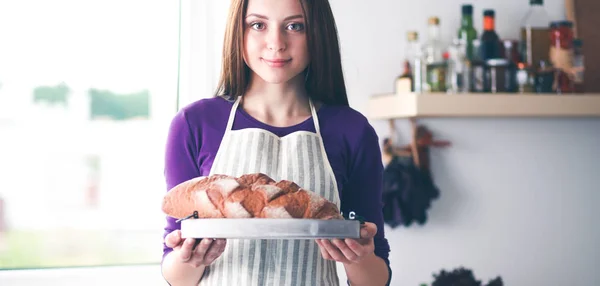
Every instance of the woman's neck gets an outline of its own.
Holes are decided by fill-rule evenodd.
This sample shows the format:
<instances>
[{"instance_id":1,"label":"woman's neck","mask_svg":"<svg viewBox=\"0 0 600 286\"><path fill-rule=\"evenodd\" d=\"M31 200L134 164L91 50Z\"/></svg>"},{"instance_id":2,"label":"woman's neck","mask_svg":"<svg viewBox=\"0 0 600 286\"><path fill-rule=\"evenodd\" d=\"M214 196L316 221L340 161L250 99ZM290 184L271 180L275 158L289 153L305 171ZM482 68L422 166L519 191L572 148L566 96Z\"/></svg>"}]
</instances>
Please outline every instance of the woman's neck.
<instances>
[{"instance_id":1,"label":"woman's neck","mask_svg":"<svg viewBox=\"0 0 600 286\"><path fill-rule=\"evenodd\" d=\"M266 83L255 74L242 98L241 106L246 112L256 119L260 121L273 126L282 127L294 125L304 121L311 116L311 112L307 95L304 86L303 78L296 78L291 80L287 83L279 84L274 84Z\"/></svg>"}]
</instances>

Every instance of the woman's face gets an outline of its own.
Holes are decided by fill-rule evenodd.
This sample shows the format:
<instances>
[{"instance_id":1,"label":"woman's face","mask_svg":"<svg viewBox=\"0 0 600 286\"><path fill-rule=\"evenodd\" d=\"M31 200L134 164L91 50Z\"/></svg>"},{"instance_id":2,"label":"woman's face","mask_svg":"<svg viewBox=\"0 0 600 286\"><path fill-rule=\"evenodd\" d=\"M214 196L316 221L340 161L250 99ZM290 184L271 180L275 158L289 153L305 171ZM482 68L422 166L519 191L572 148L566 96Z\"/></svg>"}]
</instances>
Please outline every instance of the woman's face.
<instances>
[{"instance_id":1,"label":"woman's face","mask_svg":"<svg viewBox=\"0 0 600 286\"><path fill-rule=\"evenodd\" d=\"M284 83L297 76L308 66L309 59L303 11L300 2L296 0L249 0L246 14L244 32L244 60L253 72L268 83Z\"/></svg>"}]
</instances>

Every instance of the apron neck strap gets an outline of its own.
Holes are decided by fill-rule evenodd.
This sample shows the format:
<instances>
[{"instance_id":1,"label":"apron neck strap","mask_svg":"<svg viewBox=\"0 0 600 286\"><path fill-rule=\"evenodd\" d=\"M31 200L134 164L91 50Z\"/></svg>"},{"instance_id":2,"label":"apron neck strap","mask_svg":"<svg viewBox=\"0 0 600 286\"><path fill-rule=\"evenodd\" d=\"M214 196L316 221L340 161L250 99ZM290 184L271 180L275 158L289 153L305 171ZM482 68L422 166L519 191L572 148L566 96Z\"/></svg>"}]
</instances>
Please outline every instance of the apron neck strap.
<instances>
[{"instance_id":1,"label":"apron neck strap","mask_svg":"<svg viewBox=\"0 0 600 286\"><path fill-rule=\"evenodd\" d=\"M226 130L227 131L231 130L233 125L234 120L236 111L238 107L242 97L238 96L233 105L228 119ZM311 98L309 96L309 103L313 120L314 126L317 134L320 136L320 128L319 121L317 115L316 109Z\"/></svg>"},{"instance_id":2,"label":"apron neck strap","mask_svg":"<svg viewBox=\"0 0 600 286\"><path fill-rule=\"evenodd\" d=\"M314 125L316 132L319 136L321 136L320 132L320 128L319 121L317 115L316 109L311 98L309 96L309 103L313 120Z\"/></svg>"},{"instance_id":3,"label":"apron neck strap","mask_svg":"<svg viewBox=\"0 0 600 286\"><path fill-rule=\"evenodd\" d=\"M232 128L236 112L242 97L241 96L237 96L237 98L234 103L230 112L226 129L226 132L230 131Z\"/></svg>"}]
</instances>

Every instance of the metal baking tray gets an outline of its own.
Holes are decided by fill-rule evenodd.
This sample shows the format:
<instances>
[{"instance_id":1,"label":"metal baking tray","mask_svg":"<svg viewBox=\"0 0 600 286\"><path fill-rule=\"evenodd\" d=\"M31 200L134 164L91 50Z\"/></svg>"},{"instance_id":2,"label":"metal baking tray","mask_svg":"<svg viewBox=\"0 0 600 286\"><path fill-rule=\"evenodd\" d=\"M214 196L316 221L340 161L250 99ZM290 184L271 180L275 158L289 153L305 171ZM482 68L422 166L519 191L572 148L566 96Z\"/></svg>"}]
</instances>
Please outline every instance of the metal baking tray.
<instances>
[{"instance_id":1,"label":"metal baking tray","mask_svg":"<svg viewBox=\"0 0 600 286\"><path fill-rule=\"evenodd\" d=\"M183 238L217 238L240 239L313 239L324 238L328 239L335 238L360 238L360 232L361 222L358 220L340 219L332 220L310 219L282 219L260 218L236 219L238 218L213 218L207 219L200 218L196 219L186 219L181 221L181 232Z\"/></svg>"}]
</instances>

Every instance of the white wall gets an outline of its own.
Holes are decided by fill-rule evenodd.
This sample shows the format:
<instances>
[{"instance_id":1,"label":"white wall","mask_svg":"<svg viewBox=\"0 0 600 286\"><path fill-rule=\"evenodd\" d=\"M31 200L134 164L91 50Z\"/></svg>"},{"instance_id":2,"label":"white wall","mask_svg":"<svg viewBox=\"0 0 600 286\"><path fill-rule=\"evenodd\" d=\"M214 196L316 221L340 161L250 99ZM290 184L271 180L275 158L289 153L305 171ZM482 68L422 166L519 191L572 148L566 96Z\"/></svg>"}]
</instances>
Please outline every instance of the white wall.
<instances>
[{"instance_id":1,"label":"white wall","mask_svg":"<svg viewBox=\"0 0 600 286\"><path fill-rule=\"evenodd\" d=\"M421 120L440 138L452 141L453 146L445 150L433 150L432 169L442 197L433 204L428 223L422 227L386 229L391 245L391 261L394 274L392 285L418 285L422 282L432 282L432 272L463 266L473 269L476 276L486 282L500 274L507 285L600 285L600 275L596 270L600 263L600 224L592 222L595 217L600 217L600 209L594 210L594 205L600 202L600 180L593 175L600 174L600 120L596 119L440 119ZM331 0L340 36L344 68L351 105L364 113L368 96L392 91L394 78L401 72L406 30L416 28L424 38L428 16L440 16L444 39L449 43L460 23L460 4L469 1L446 0L399 1L393 0ZM475 26L482 31L482 9L490 7L497 11L497 31L502 38L517 38L520 19L524 16L528 1L524 0L471 0L475 7ZM219 15L226 16L227 1L213 0L211 5L214 12L212 43L221 43L223 22ZM563 0L546 0L546 8L553 19L563 19ZM387 122L373 122L382 138L388 135ZM408 123L399 120L403 143L408 143ZM220 48L212 58L219 60Z\"/></svg>"}]
</instances>

